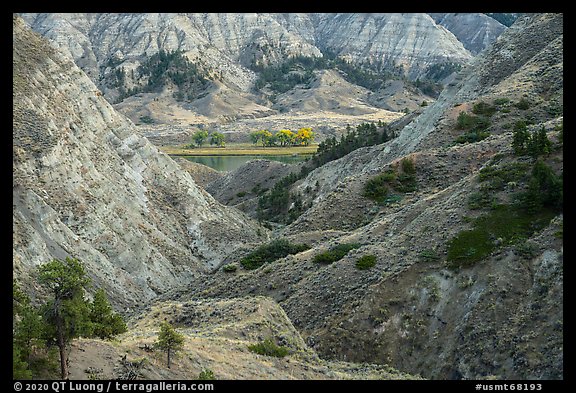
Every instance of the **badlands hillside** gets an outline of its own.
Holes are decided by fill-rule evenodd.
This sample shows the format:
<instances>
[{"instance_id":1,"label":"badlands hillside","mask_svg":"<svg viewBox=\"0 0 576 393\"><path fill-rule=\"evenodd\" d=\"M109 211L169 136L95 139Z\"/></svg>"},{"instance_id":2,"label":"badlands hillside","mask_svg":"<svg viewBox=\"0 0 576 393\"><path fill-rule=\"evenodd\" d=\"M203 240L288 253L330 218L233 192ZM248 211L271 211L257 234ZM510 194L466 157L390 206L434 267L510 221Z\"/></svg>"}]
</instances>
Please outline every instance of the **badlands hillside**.
<instances>
[{"instance_id":1,"label":"badlands hillside","mask_svg":"<svg viewBox=\"0 0 576 393\"><path fill-rule=\"evenodd\" d=\"M13 221L14 271L26 278L31 269L50 259L74 255L87 263L96 282L115 294L112 299L119 305L132 306L211 268L240 245L266 238L266 230L234 209L229 209L217 202L169 157L134 132L134 124L113 109L86 75L69 59L63 56L44 39L31 31L20 18L14 18L13 49L13 70Z\"/></svg>"},{"instance_id":2,"label":"badlands hillside","mask_svg":"<svg viewBox=\"0 0 576 393\"><path fill-rule=\"evenodd\" d=\"M236 188L257 182L271 189L282 178L270 176L271 167L286 176L301 169L257 160L223 176L189 165L179 165L139 134L136 125L107 102L107 94L74 61L79 59L62 40L57 46L33 31L16 15L13 22L13 277L35 302L45 297L35 281L36 267L52 258L79 257L93 281L106 290L115 309L128 319L128 331L111 340L79 339L71 342L70 378L121 378L130 370L147 379L190 379L209 368L218 379L563 379L563 14L524 14L474 59L460 42L453 53L469 60L434 101L397 125L393 140L362 148L323 164L288 185L290 222L257 219L256 199L238 201ZM274 20L289 33L301 28L314 33L309 40L286 46L313 51L317 42L330 42L330 32L345 22L361 31L384 32L390 26L365 15L363 24L347 15L299 17L274 15ZM150 349L162 321L171 322L185 337L184 347L168 370L162 353ZM251 252L276 241L306 246L291 255L254 265ZM196 20L195 32L210 26L236 26L238 39L225 50L237 57L242 30L228 18ZM252 352L248 346L269 339L289 351L281 359ZM93 32L100 16L77 17L73 23L63 17L61 27ZM98 70L96 47L87 40L76 49L86 56L86 69ZM301 91L302 104L317 110L325 104ZM101 17L109 31L119 31L123 18ZM525 130L534 144L525 148L518 145L518 130ZM166 42L187 42L186 34L166 34ZM427 14L408 20L418 26L435 20ZM49 23L55 16L23 16L29 21ZM353 45L339 50L353 57L360 49ZM403 57L408 75L421 72ZM338 248L347 248L338 260L330 259ZM155 24L133 24L133 33ZM258 58L265 50L256 46L250 53ZM286 32L276 39L290 43L291 35ZM334 78L334 71L321 72L323 78ZM160 14L154 23L169 26ZM296 197L303 208L296 210Z\"/></svg>"},{"instance_id":3,"label":"badlands hillside","mask_svg":"<svg viewBox=\"0 0 576 393\"><path fill-rule=\"evenodd\" d=\"M542 222L536 215L528 219L532 229L507 232L522 216L507 216L515 201L527 189L534 159L516 155L512 148L512 130L517 122L528 121L531 132L544 128L554 147L544 160L557 176L562 176L563 37L561 15L541 14L522 17L486 53L477 58L457 84L448 87L433 105L402 129L398 137L385 144L362 148L318 168L292 185L291 192L301 196L304 205L312 206L275 235L312 246L310 250L275 261L251 272L242 269L232 275L222 270L200 285L193 283L181 298L230 296L231 287L235 296L255 294L275 297L306 340L324 358L387 363L401 370L435 379L449 379L493 377L507 379L557 379L563 376L563 278L562 209L549 211ZM414 162L416 190L397 194L389 203L379 204L364 196L367 182L384 173L398 173L405 158ZM460 111L472 115L480 102L496 106L484 140L465 143L454 142L465 132L457 127ZM319 254L340 244L360 244L340 261L325 265L314 261ZM489 233L472 232L473 241L458 255L454 256L454 248L485 220ZM362 256L375 255L376 265L366 271L354 266ZM477 249L488 245L489 251L476 257ZM511 168L525 168L513 176Z\"/></svg>"},{"instance_id":4,"label":"badlands hillside","mask_svg":"<svg viewBox=\"0 0 576 393\"><path fill-rule=\"evenodd\" d=\"M23 13L22 17L28 25L73 59L117 110L148 129L143 135L163 134L169 139L178 138L185 141L194 127L215 128L228 133L231 140L256 129L296 128L314 126L320 139L326 131L368 121L392 121L404 112L418 109L423 101L432 102L441 86L449 82L455 71L466 65L474 56L493 42L507 27L485 14L439 14L275 13L106 14L74 13L65 14ZM154 70L158 54L180 51L190 63L163 63L170 71L188 77L163 79L165 68ZM281 66L283 72L271 79L265 78Z\"/></svg>"}]
</instances>

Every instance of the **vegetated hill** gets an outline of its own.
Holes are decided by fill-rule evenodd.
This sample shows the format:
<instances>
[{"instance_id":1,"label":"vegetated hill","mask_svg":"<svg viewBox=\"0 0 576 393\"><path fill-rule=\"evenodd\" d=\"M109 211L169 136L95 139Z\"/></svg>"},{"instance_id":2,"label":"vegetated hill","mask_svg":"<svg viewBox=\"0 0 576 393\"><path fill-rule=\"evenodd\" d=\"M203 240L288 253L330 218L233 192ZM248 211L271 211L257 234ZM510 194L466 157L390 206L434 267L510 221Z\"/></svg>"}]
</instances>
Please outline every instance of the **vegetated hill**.
<instances>
[{"instance_id":1,"label":"vegetated hill","mask_svg":"<svg viewBox=\"0 0 576 393\"><path fill-rule=\"evenodd\" d=\"M82 260L96 285L104 288L117 306L130 306L148 300L194 276L207 271L240 245L266 237L266 230L238 211L221 205L195 183L191 176L144 138L137 136L133 124L115 111L88 77L69 59L50 46L47 40L30 30L19 17L14 17L13 33L13 262L15 279L31 290L35 267L54 258L64 259L67 255Z\"/></svg>"},{"instance_id":2,"label":"vegetated hill","mask_svg":"<svg viewBox=\"0 0 576 393\"><path fill-rule=\"evenodd\" d=\"M29 25L71 56L91 78L109 101L136 123L146 115L157 123L186 125L211 122L228 123L239 119L268 116L289 110L310 113L320 109L345 116L339 125L344 125L359 113L412 109L423 101L422 95L435 96L440 88L438 84L471 59L472 55L453 34L438 24L427 14L243 14L21 14ZM338 91L341 101L340 106L325 96L324 90L313 88L303 92L313 79L324 78L320 71L326 67L338 71L350 85L348 91ZM282 89L277 89L279 81L256 88L270 70L287 64L297 58L306 59L314 65L309 69L297 62L295 67L281 73ZM476 25L487 16L481 14L470 14L468 18ZM486 45L497 36L488 33L480 45Z\"/></svg>"},{"instance_id":3,"label":"vegetated hill","mask_svg":"<svg viewBox=\"0 0 576 393\"><path fill-rule=\"evenodd\" d=\"M241 255L227 268L172 295L182 301L199 296L206 297L265 295L277 300L307 343L324 358L384 363L403 371L435 379L563 379L563 219L561 197L563 166L563 84L563 18L561 14L522 15L511 29L502 34L496 46L482 54L439 99L400 132L399 136L384 144L362 148L316 169L290 190L303 191L309 186L318 190L311 199L312 207L290 225L274 234L295 243L306 243L310 248L248 271L240 261ZM543 130L551 143L549 152L535 157L513 149L513 131L525 127L532 136ZM536 178L546 176L549 187ZM540 204L538 194L550 199ZM374 188L382 193L376 202ZM370 182L380 186L368 189ZM350 251L337 255L342 248Z\"/></svg>"},{"instance_id":4,"label":"vegetated hill","mask_svg":"<svg viewBox=\"0 0 576 393\"><path fill-rule=\"evenodd\" d=\"M348 362L323 360L307 346L282 309L274 300L259 295L241 298L195 300L182 303L170 301L158 303L150 307L143 316L132 321L129 331L113 341L81 339L73 343L70 357L71 379L86 379L93 377L108 379L126 379L130 372L140 379L167 380L197 380L201 372L212 371L214 379L236 380L241 379L273 379L277 380L310 379L320 380L333 379L419 379L385 365L369 364L357 364ZM184 348L173 357L171 368L167 367L165 353L153 348L158 335L160 321L169 321L185 337ZM253 352L248 347L266 342L270 340L278 351L276 356Z\"/></svg>"},{"instance_id":5,"label":"vegetated hill","mask_svg":"<svg viewBox=\"0 0 576 393\"><path fill-rule=\"evenodd\" d=\"M215 199L229 206L234 206L253 217L256 217L257 203L257 198L265 192L273 187L279 180L288 175L300 171L300 165L290 165L275 161L260 159L248 161L239 168L224 175L207 184L205 188Z\"/></svg>"}]
</instances>

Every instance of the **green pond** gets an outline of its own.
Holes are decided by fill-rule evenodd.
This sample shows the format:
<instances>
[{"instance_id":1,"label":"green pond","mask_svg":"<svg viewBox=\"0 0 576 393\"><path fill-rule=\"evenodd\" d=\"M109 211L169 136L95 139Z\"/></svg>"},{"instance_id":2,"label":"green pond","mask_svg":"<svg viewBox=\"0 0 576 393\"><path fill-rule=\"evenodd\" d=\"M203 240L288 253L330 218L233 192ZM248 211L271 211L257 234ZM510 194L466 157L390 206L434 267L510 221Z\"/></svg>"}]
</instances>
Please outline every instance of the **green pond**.
<instances>
[{"instance_id":1,"label":"green pond","mask_svg":"<svg viewBox=\"0 0 576 393\"><path fill-rule=\"evenodd\" d=\"M297 163L305 160L307 156L305 155L243 155L241 156L183 156L188 160L208 166L219 171L232 171L238 168L250 160L261 159L273 160L289 164Z\"/></svg>"}]
</instances>

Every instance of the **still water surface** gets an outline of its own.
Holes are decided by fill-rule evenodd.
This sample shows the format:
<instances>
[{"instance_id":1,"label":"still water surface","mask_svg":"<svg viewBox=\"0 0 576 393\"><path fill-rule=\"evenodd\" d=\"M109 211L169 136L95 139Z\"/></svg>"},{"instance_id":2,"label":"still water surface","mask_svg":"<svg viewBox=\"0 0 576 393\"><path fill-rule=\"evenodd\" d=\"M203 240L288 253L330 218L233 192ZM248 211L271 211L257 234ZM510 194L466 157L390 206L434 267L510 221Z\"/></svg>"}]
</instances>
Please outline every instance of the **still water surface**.
<instances>
[{"instance_id":1,"label":"still water surface","mask_svg":"<svg viewBox=\"0 0 576 393\"><path fill-rule=\"evenodd\" d=\"M242 156L185 156L185 158L191 161L205 165L215 169L218 171L233 171L248 161L258 159L264 159L277 161L289 164L297 163L305 160L307 156L305 155L294 155L296 156L288 155L246 155Z\"/></svg>"}]
</instances>

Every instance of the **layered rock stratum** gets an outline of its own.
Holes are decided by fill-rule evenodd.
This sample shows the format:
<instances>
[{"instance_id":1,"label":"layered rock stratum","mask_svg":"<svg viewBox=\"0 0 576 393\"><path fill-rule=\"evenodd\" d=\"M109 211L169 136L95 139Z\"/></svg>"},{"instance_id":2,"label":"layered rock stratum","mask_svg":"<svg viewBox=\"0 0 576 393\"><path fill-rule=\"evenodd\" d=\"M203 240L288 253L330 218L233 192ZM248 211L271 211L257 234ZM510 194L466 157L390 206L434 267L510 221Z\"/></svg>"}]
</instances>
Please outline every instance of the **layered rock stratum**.
<instances>
[{"instance_id":1,"label":"layered rock stratum","mask_svg":"<svg viewBox=\"0 0 576 393\"><path fill-rule=\"evenodd\" d=\"M431 67L450 65L463 66L473 58L473 52L490 44L502 30L494 25L499 23L483 14L467 14L465 24L462 17L443 17L441 21L447 28L427 14L289 13L189 13L183 14L161 13L124 14L98 13L40 14L26 13L21 16L32 28L74 59L116 108L136 122L147 116L162 124L194 125L215 123L221 125L242 119L263 118L278 114L285 123L320 111L328 118L334 115L332 123L342 126L361 122L360 116L369 114L384 119L390 116L386 111L415 110L421 102L431 99L400 82L405 76L410 80L426 78ZM292 57L321 58L326 52L352 63L396 74L381 91L374 94L359 86L352 86L335 72L315 71L311 85L300 85L276 98L274 93L254 89L261 67L281 64ZM173 97L173 88L167 85L162 92L144 93L122 97L115 80L118 71L125 73L123 89L130 89L142 84L138 70L145 60L159 51L182 51L209 82L200 93L188 102L178 102ZM476 28L482 29L481 37L469 37ZM459 27L456 37L451 29ZM340 100L334 100L334 94L338 94Z\"/></svg>"},{"instance_id":2,"label":"layered rock stratum","mask_svg":"<svg viewBox=\"0 0 576 393\"><path fill-rule=\"evenodd\" d=\"M106 289L117 303L129 306L154 297L158 294L212 268L242 243L260 241L257 232L265 236L266 230L236 210L221 205L195 183L191 176L144 138L136 135L132 122L114 110L91 80L68 58L50 46L47 41L31 31L20 18L15 17L13 33L13 218L14 270L16 276L25 281L35 266L55 258L75 257L83 261L97 285Z\"/></svg>"},{"instance_id":3,"label":"layered rock stratum","mask_svg":"<svg viewBox=\"0 0 576 393\"><path fill-rule=\"evenodd\" d=\"M563 379L563 213L557 213L544 227L518 242L490 239L497 247L479 262L455 268L448 265L449 240L471 228L471 221L487 212L471 209L469 197L485 187L479 176L482 168L531 163L530 158L514 156L511 145L513 124L527 120L530 132L543 128L554 146L544 158L556 174L563 174L563 14L524 15L466 67L435 101L405 124L394 139L383 144L362 148L316 169L290 187L310 208L292 223L271 233L237 210L225 207L196 185L191 176L136 133L131 122L113 110L87 76L67 58L14 18L13 222L14 276L27 285L27 292L40 297L31 280L35 266L53 257L77 256L84 260L96 283L106 288L116 306L134 306L128 330L116 344L89 339L74 341L75 378L86 377L83 367L100 367L104 377L117 377L119 361L100 361L130 355L131 362L144 357L150 362L141 369L145 378L190 378L206 367L227 378L404 378L414 375L435 379ZM417 189L381 206L365 197L362 189L372 177L398 167L405 157L415 162ZM210 172L197 177L219 198L237 205L240 197L226 187L250 186L258 180L274 181L265 162L255 162L212 181ZM271 236L308 244L311 249L267 263L255 270L242 269L238 259ZM186 346L173 371L164 368L162 355L144 350L156 337L158 320L171 320L186 336ZM482 102L500 105L490 118L489 137L473 143L454 143L459 134L457 117ZM251 354L246 346L269 336L292 351L284 360ZM329 266L314 262L314 257L340 243L357 243L359 247ZM528 187L527 180L505 183L497 196L508 202ZM313 29L304 17L285 15L278 23L289 31ZM355 262L369 254L375 256L375 266L361 271ZM220 268L227 264L237 265L231 272ZM527 110L518 104L522 99L530 104Z\"/></svg>"}]
</instances>

